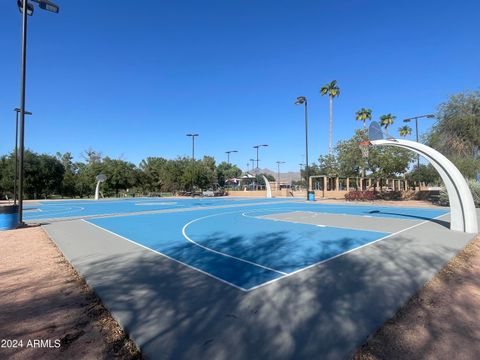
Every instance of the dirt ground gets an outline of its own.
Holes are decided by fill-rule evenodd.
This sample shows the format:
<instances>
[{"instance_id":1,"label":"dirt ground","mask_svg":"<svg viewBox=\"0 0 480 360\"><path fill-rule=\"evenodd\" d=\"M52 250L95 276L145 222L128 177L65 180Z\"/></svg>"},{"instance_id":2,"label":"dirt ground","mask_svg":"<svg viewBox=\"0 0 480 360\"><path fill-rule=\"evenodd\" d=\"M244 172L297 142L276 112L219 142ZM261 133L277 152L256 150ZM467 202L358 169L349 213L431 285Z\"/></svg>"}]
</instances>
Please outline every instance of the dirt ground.
<instances>
[{"instance_id":1,"label":"dirt ground","mask_svg":"<svg viewBox=\"0 0 480 360\"><path fill-rule=\"evenodd\" d=\"M460 254L449 262L419 293L414 296L360 348L354 357L355 360L392 359L480 359L480 235L473 239Z\"/></svg>"},{"instance_id":2,"label":"dirt ground","mask_svg":"<svg viewBox=\"0 0 480 360\"><path fill-rule=\"evenodd\" d=\"M0 342L0 359L141 359L141 354L133 342L125 334L85 283L79 276L40 227L31 227L24 229L0 232ZM354 360L376 359L480 359L480 236L474 240L414 297L402 307L396 315L366 341L354 356ZM12 349L13 341L23 340L23 345Z\"/></svg>"},{"instance_id":3,"label":"dirt ground","mask_svg":"<svg viewBox=\"0 0 480 360\"><path fill-rule=\"evenodd\" d=\"M0 232L0 359L110 359L114 357L121 359L140 359L141 355L135 344L129 339L85 283L66 260L55 245L48 237L41 227L31 227L18 230Z\"/></svg>"}]
</instances>

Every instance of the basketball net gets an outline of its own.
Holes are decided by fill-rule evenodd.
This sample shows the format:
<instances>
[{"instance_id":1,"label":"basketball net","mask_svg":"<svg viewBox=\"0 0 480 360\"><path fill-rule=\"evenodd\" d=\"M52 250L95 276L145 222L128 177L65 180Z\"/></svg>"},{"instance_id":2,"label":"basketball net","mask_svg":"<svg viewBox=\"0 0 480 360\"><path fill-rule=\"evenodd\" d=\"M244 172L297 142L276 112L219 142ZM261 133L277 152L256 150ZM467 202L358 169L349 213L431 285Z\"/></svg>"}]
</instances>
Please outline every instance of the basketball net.
<instances>
[{"instance_id":1,"label":"basketball net","mask_svg":"<svg viewBox=\"0 0 480 360\"><path fill-rule=\"evenodd\" d=\"M366 159L367 157L368 159L369 155L370 141L362 141L359 143L359 147L362 153L362 157Z\"/></svg>"}]
</instances>

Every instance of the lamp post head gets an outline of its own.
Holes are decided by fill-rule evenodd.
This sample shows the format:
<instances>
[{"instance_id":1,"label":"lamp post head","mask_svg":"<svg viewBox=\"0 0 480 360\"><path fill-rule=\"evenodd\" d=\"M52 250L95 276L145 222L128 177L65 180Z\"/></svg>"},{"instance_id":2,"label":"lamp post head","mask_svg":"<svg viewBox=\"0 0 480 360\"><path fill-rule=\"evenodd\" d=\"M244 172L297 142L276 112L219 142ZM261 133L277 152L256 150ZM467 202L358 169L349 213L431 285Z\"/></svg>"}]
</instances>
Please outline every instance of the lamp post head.
<instances>
[{"instance_id":1,"label":"lamp post head","mask_svg":"<svg viewBox=\"0 0 480 360\"><path fill-rule=\"evenodd\" d=\"M40 8L47 11L55 13L59 13L59 6L49 0L31 0L38 3Z\"/></svg>"},{"instance_id":2,"label":"lamp post head","mask_svg":"<svg viewBox=\"0 0 480 360\"><path fill-rule=\"evenodd\" d=\"M44 10L55 13L59 13L59 6L49 0L29 0L36 3L37 3L39 7L43 10ZM27 1L27 14L28 16L32 16L34 11L34 7L32 4L28 3L28 0L17 0L17 5L21 14L23 11L23 1Z\"/></svg>"},{"instance_id":3,"label":"lamp post head","mask_svg":"<svg viewBox=\"0 0 480 360\"><path fill-rule=\"evenodd\" d=\"M28 16L32 16L34 11L34 8L32 4L27 3L27 14ZM17 0L17 5L19 9L20 13L23 13L23 1L21 0Z\"/></svg>"},{"instance_id":4,"label":"lamp post head","mask_svg":"<svg viewBox=\"0 0 480 360\"><path fill-rule=\"evenodd\" d=\"M404 119L403 122L409 122L413 120L416 120L422 118L435 118L435 115L433 114L425 114L427 115L416 116L409 118Z\"/></svg>"},{"instance_id":5,"label":"lamp post head","mask_svg":"<svg viewBox=\"0 0 480 360\"><path fill-rule=\"evenodd\" d=\"M190 134L186 134L186 136L192 137L199 136L199 134L195 134L189 133Z\"/></svg>"},{"instance_id":6,"label":"lamp post head","mask_svg":"<svg viewBox=\"0 0 480 360\"><path fill-rule=\"evenodd\" d=\"M307 101L306 97L304 96L298 96L294 104L296 105L300 105L306 103Z\"/></svg>"},{"instance_id":7,"label":"lamp post head","mask_svg":"<svg viewBox=\"0 0 480 360\"><path fill-rule=\"evenodd\" d=\"M21 111L21 109L17 108L15 108L14 111L18 113L22 112ZM25 111L24 114L27 115L32 115L32 113L27 111Z\"/></svg>"}]
</instances>

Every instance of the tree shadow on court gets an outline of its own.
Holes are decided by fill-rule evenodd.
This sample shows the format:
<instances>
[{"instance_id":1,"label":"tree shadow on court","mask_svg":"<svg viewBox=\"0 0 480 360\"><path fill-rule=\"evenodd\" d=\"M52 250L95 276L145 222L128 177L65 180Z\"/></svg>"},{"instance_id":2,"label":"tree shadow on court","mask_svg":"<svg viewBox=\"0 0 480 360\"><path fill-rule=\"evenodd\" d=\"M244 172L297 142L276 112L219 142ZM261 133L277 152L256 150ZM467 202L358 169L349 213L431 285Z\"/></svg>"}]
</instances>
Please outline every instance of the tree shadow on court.
<instances>
[{"instance_id":1,"label":"tree shadow on court","mask_svg":"<svg viewBox=\"0 0 480 360\"><path fill-rule=\"evenodd\" d=\"M242 291L160 255L141 249L136 250L127 255L83 260L84 276L112 313L147 355L154 358L195 359L225 359L270 358L280 359L303 358L346 359L413 294L443 266L462 246L449 245L448 241L435 242L435 234L430 234L432 238L420 240L405 236L388 239L337 258L249 292Z\"/></svg>"}]
</instances>

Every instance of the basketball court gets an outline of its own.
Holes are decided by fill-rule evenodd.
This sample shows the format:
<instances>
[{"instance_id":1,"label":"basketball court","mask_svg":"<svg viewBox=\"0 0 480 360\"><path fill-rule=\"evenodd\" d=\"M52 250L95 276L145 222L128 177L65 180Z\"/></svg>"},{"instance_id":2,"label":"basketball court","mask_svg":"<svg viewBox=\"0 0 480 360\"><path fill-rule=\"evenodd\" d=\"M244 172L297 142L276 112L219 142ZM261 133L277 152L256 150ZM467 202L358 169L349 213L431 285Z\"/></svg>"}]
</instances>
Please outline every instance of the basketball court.
<instances>
[{"instance_id":1,"label":"basketball court","mask_svg":"<svg viewBox=\"0 0 480 360\"><path fill-rule=\"evenodd\" d=\"M251 357L300 358L347 358L372 333L469 241L474 235L449 230L449 208L411 208L378 206L374 204L338 205L294 199L145 199L45 202L34 203L27 212L31 222L40 221L67 258L98 294L106 306L148 356L183 359L215 357L222 353L233 359Z\"/></svg>"}]
</instances>

